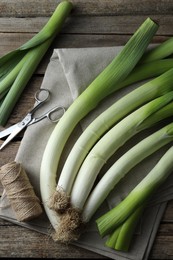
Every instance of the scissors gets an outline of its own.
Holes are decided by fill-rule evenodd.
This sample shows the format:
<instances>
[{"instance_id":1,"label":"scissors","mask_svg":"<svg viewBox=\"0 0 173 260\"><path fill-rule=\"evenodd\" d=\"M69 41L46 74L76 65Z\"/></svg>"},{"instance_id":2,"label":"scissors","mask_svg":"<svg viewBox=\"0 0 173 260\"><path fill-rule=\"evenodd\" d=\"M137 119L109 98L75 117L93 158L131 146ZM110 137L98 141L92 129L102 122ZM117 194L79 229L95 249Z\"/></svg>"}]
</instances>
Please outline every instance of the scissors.
<instances>
[{"instance_id":1,"label":"scissors","mask_svg":"<svg viewBox=\"0 0 173 260\"><path fill-rule=\"evenodd\" d=\"M4 137L8 136L1 146L0 149L1 150L16 136L26 127L33 124L38 122L45 118L47 118L52 122L58 122L62 116L65 112L65 108L60 106L55 107L39 117L34 117L35 112L47 101L50 95L50 91L47 89L43 88L39 90L35 93L35 95L36 105L33 107L23 119L23 120L14 125L13 125L6 129L0 132L0 139Z\"/></svg>"}]
</instances>

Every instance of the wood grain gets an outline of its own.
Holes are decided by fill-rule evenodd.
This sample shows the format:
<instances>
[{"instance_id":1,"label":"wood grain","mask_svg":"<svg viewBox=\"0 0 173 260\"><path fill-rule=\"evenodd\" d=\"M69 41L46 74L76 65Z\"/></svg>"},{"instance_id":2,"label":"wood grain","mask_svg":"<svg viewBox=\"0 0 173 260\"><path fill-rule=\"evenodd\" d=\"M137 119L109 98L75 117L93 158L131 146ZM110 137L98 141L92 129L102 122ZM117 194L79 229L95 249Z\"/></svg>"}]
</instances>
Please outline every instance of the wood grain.
<instances>
[{"instance_id":1,"label":"wood grain","mask_svg":"<svg viewBox=\"0 0 173 260\"><path fill-rule=\"evenodd\" d=\"M124 45L129 39L131 35L118 35L120 34L115 35L109 34L105 35L99 34L92 34L88 36L88 34L84 35L80 34L60 34L54 41L49 50L49 54L48 59L49 59L51 54L52 54L54 48L79 48L94 47L111 46L115 46ZM12 34L8 33L4 35L4 33L0 33L0 40L2 37L2 41L0 43L0 56L5 54L10 51L13 50L21 45L30 38L31 34L25 34L21 38L20 34L16 33ZM155 36L151 42L154 43L159 43L164 41L170 37L167 36ZM46 63L44 67L46 67L49 61L45 59Z\"/></svg>"},{"instance_id":2,"label":"wood grain","mask_svg":"<svg viewBox=\"0 0 173 260\"><path fill-rule=\"evenodd\" d=\"M130 0L132 1L126 0L100 0L102 1L89 0L85 1L81 0L71 0L74 6L73 14L76 15L126 15L131 14L129 15L146 14L159 14L163 15L172 14L173 8L173 2L170 0L166 0L162 1L154 0L152 2L149 0ZM50 16L60 1L58 0L42 0L39 6L37 3L37 1L33 0L0 0L0 17L33 17Z\"/></svg>"},{"instance_id":3,"label":"wood grain","mask_svg":"<svg viewBox=\"0 0 173 260\"><path fill-rule=\"evenodd\" d=\"M103 259L106 258L90 251L79 248L75 246L69 245L63 245L59 243L53 241L49 236L41 234L35 231L32 231L22 227L15 225L3 220L0 220L0 226L1 236L3 239L3 243L0 243L0 257L19 257L51 258L65 258L70 255L70 258L95 258ZM172 244L173 240L172 236L173 228L173 224L166 225L162 222L159 228L157 237L156 238L149 259L172 259L173 255L172 248ZM9 234L13 234L10 238ZM22 250L20 249L22 244Z\"/></svg>"},{"instance_id":4,"label":"wood grain","mask_svg":"<svg viewBox=\"0 0 173 260\"><path fill-rule=\"evenodd\" d=\"M70 16L67 20L61 32L56 38L28 84L14 110L7 124L9 126L19 121L31 107L34 103L33 97L36 90L40 88L46 68L54 48L71 48L111 46L124 45L142 22L149 16L159 24L159 28L152 42L159 43L164 41L173 35L173 29L172 25L173 21L173 0L130 0L101 0L97 1L93 0L70 0L74 4L74 8ZM60 0L43 0L39 2L35 0L0 0L0 56L20 46L33 36L44 26L55 9ZM4 220L0 219L0 257L3 258L27 258L31 257L40 258L73 258L104 259L105 257L87 250L82 249L72 245L63 245L55 242L48 236L27 229L16 225ZM173 259L173 201L170 201L167 207L158 230L150 255L149 259ZM23 132L17 139L10 143L9 147L0 152L0 166L15 159L23 134ZM0 184L0 194L2 194L2 187Z\"/></svg>"},{"instance_id":5,"label":"wood grain","mask_svg":"<svg viewBox=\"0 0 173 260\"><path fill-rule=\"evenodd\" d=\"M90 259L100 258L100 255L87 250L81 249L75 246L69 245L63 245L59 243L53 241L49 236L41 234L35 231L28 230L22 227L13 225L5 221L0 220L0 225L1 237L3 237L3 243L0 243L0 257L5 257L9 258L13 257L18 258L18 257L37 258L58 258L56 259L66 258L68 254L72 258L83 258L85 255L85 258L92 258ZM11 237L10 234L14 234Z\"/></svg>"},{"instance_id":6,"label":"wood grain","mask_svg":"<svg viewBox=\"0 0 173 260\"><path fill-rule=\"evenodd\" d=\"M159 24L159 28L156 34L159 35L172 35L173 33L172 22L173 24L173 17L170 15L163 16L159 15L136 15L132 17L128 15L116 16L108 16L110 15L102 16L76 16L72 15L68 19L63 27L62 33L69 34L121 34L119 35L127 34L131 34L135 32L135 31L144 20L149 17ZM4 18L0 17L0 33L31 33L30 38L33 33L37 33L46 23L49 19L46 17L28 17L18 18L14 17ZM104 22L106 18L106 23Z\"/></svg>"}]
</instances>

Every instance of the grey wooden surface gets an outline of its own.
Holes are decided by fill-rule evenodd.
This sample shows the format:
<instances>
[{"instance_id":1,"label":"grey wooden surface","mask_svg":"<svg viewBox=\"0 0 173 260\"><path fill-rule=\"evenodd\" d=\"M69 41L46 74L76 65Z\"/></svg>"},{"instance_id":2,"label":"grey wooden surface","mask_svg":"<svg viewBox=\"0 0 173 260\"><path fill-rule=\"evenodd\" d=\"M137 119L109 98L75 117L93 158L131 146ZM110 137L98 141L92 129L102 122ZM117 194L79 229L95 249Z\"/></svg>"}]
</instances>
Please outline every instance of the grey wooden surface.
<instances>
[{"instance_id":1,"label":"grey wooden surface","mask_svg":"<svg viewBox=\"0 0 173 260\"><path fill-rule=\"evenodd\" d=\"M156 35L153 39L153 43L159 43L173 35L173 0L152 1L148 0L102 0L98 1L92 0L72 0L74 5L74 9L72 13L59 36L55 40L27 86L20 100L14 110L7 124L7 126L17 122L33 104L33 93L40 87L47 64L54 48L65 48L72 47L77 48L81 47L104 46L115 46L125 44L133 33L144 20L149 16L161 25ZM18 47L29 39L42 28L60 1L54 0L43 0L39 1L33 0L0 0L0 56ZM15 258L20 257L29 258L33 257L40 258L106 258L95 253L70 245L63 245L56 243L49 237L13 224L0 219L0 257ZM161 223L150 254L150 259L173 259L173 201L169 202ZM8 148L3 150L0 154L0 166L14 159L23 136L21 134L16 141L12 142ZM0 185L0 193L3 189Z\"/></svg>"}]
</instances>

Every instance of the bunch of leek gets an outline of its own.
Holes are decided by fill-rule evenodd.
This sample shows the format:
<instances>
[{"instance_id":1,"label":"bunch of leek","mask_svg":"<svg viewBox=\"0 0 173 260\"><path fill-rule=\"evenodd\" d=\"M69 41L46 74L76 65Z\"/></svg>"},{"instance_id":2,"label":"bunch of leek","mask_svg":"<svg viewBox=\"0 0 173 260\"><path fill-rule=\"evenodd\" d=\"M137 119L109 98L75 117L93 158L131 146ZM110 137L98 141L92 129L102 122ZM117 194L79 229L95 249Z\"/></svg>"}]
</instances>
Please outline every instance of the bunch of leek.
<instances>
[{"instance_id":1,"label":"bunch of leek","mask_svg":"<svg viewBox=\"0 0 173 260\"><path fill-rule=\"evenodd\" d=\"M56 240L65 241L69 241L72 239L78 239L85 225L91 218L95 212L101 205L111 191L118 183L133 167L165 145L173 141L173 122L147 137L133 147L115 162L112 166L104 175L98 183L94 188L90 194L84 206L80 208L69 208L59 217L59 221L54 238ZM159 115L163 113L162 109L158 111ZM107 222L103 223L107 228ZM128 221L133 223L133 219ZM167 111L167 107L163 110ZM111 225L112 218L109 224ZM110 230L113 231L114 227ZM173 103L171 105L171 111ZM139 212L135 213L139 215ZM157 175L154 177L157 178ZM128 206L127 211L128 213Z\"/></svg>"},{"instance_id":2,"label":"bunch of leek","mask_svg":"<svg viewBox=\"0 0 173 260\"><path fill-rule=\"evenodd\" d=\"M173 39L171 38L144 54L140 61L139 65L135 67L133 71L128 75L126 79L120 82L116 86L116 90L122 88L139 81L160 75L157 79L145 84L140 88L138 90L134 91L113 105L92 122L79 138L72 149L65 163L59 178L56 190L49 204L50 208L60 212L64 211L69 205L69 197L73 183L84 159L92 147L107 130L127 114L139 106L156 97L165 93L171 85L172 78L171 71L164 75L162 74L172 68L173 60L169 58L164 59L172 53L173 49ZM138 98L140 94L141 98Z\"/></svg>"},{"instance_id":3,"label":"bunch of leek","mask_svg":"<svg viewBox=\"0 0 173 260\"><path fill-rule=\"evenodd\" d=\"M172 68L158 77L144 84L123 97L116 102L96 118L87 128L79 138L74 145L65 163L59 178L56 192L53 200L51 200L50 207L55 209L58 211L62 211L68 204L64 198L65 195L68 199L69 194L70 195L73 184L76 177L78 173L83 161L93 146L105 132L109 130L111 126L115 124L128 114L141 105L172 90L173 90L173 84L172 80L173 74L173 70ZM129 82L134 77L134 79L139 80L139 74L137 78L133 76L139 71L138 66L137 69L132 73L127 78L124 82ZM105 145L107 142L105 141L99 149L103 151L102 146L105 152ZM141 71L145 70L145 66L140 66ZM168 61L164 60L156 63L160 64ZM76 190L76 195L78 198L78 187ZM158 68L156 64L155 63L156 72ZM169 65L172 66L171 59ZM57 200L55 197L62 198ZM153 62L147 66L153 65ZM86 178L89 176L85 173ZM119 148L116 145L115 149ZM87 173L87 168L84 167ZM165 67L166 70L169 67ZM90 161L89 157L87 161ZM100 163L98 162L98 163L100 167Z\"/></svg>"},{"instance_id":4,"label":"bunch of leek","mask_svg":"<svg viewBox=\"0 0 173 260\"><path fill-rule=\"evenodd\" d=\"M75 180L71 193L71 201L72 207L68 209L63 213L58 232L57 233L58 239L67 239L76 237L81 235L77 231L81 225L87 223L106 198L111 191L124 175L128 173L129 170L142 160L159 149L159 148L173 140L173 123L150 136L137 145L130 151L117 161L113 165L103 176L96 186L94 186L97 175L103 165L112 154L131 137L135 134L144 129L147 128L163 119L173 115L173 101L172 103L173 96L173 92L168 92L168 93L151 101L127 116L117 124L106 134L99 141L90 152L84 161ZM76 223L73 216L75 215Z\"/></svg>"},{"instance_id":5,"label":"bunch of leek","mask_svg":"<svg viewBox=\"0 0 173 260\"><path fill-rule=\"evenodd\" d=\"M17 49L11 52L0 58L0 99L2 99L0 107L0 125L5 125L13 109L21 94L38 65L49 47L57 34L61 29L72 8L72 4L68 1L62 1L57 7L53 14L47 23L39 33L33 37L33 38Z\"/></svg>"},{"instance_id":6,"label":"bunch of leek","mask_svg":"<svg viewBox=\"0 0 173 260\"><path fill-rule=\"evenodd\" d=\"M97 224L101 237L106 235L111 234L106 243L107 246L118 250L128 251L130 244L131 238L138 220L142 213L148 201L152 195L156 190L167 178L172 172L173 166L173 147L171 147L162 157L152 170L148 174L129 194L126 198L111 210L96 220ZM172 134L170 131L168 135Z\"/></svg>"},{"instance_id":7,"label":"bunch of leek","mask_svg":"<svg viewBox=\"0 0 173 260\"><path fill-rule=\"evenodd\" d=\"M121 166L121 170L126 163L121 163L119 168L116 166L114 171L112 170L110 175L106 174L102 177L100 183L106 178L107 181L102 186L98 188L99 192L97 196L95 195L92 196L90 193L93 187L97 177L100 171L103 166L114 153L128 140L133 136L143 130L150 127L155 123L173 115L172 111L173 105L173 92L168 92L168 93L160 97L153 100L136 110L132 113L127 116L118 123L107 132L96 144L91 150L88 154L83 163L79 171L73 186L71 193L71 203L73 207L82 210L86 201L89 195L89 202L93 198L95 203L91 210L90 206L90 214L94 214L92 210L97 210L97 203L107 196L110 191L108 188L108 182L111 188L115 186L113 179L114 174ZM119 178L115 180L119 182ZM122 174L117 176L123 176ZM127 160L128 164L130 162ZM88 216L86 219L88 220ZM93 189L96 190L97 188ZM136 160L137 163L137 157Z\"/></svg>"},{"instance_id":8,"label":"bunch of leek","mask_svg":"<svg viewBox=\"0 0 173 260\"><path fill-rule=\"evenodd\" d=\"M76 100L71 105L55 127L49 139L44 152L41 165L40 178L40 185L42 200L48 217L55 230L59 228L59 216L52 210L50 210L47 204L52 195L55 191L56 187L56 175L61 154L64 147L71 133L80 120L87 115L90 111L96 107L101 100L116 90L117 90L118 83L125 79L135 66L142 56L159 26L149 18L144 22L130 39L119 54L112 61L96 78Z\"/></svg>"}]
</instances>

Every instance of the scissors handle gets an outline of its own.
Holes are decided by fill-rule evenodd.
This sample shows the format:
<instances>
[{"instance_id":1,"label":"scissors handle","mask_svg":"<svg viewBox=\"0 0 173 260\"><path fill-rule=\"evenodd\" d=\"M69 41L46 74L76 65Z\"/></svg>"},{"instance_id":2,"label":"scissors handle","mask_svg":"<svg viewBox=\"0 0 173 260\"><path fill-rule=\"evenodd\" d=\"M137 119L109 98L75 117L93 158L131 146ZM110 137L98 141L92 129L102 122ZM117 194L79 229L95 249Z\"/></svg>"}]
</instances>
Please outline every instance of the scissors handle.
<instances>
[{"instance_id":1,"label":"scissors handle","mask_svg":"<svg viewBox=\"0 0 173 260\"><path fill-rule=\"evenodd\" d=\"M50 95L50 91L48 89L42 88L43 89L39 89L35 94L35 99L37 102L37 104L31 109L29 113L32 115L43 103L47 101Z\"/></svg>"},{"instance_id":2,"label":"scissors handle","mask_svg":"<svg viewBox=\"0 0 173 260\"><path fill-rule=\"evenodd\" d=\"M48 118L51 122L55 122L54 123L59 121L62 116L65 112L65 108L60 106L57 106L53 108L41 116L36 118L33 118L29 124L27 125L30 125L38 122L45 118Z\"/></svg>"},{"instance_id":3,"label":"scissors handle","mask_svg":"<svg viewBox=\"0 0 173 260\"><path fill-rule=\"evenodd\" d=\"M46 115L47 113L47 118L52 122L54 122L52 123L58 122L65 112L66 111L64 107L60 106L56 106L58 107L55 107L47 112Z\"/></svg>"}]
</instances>

